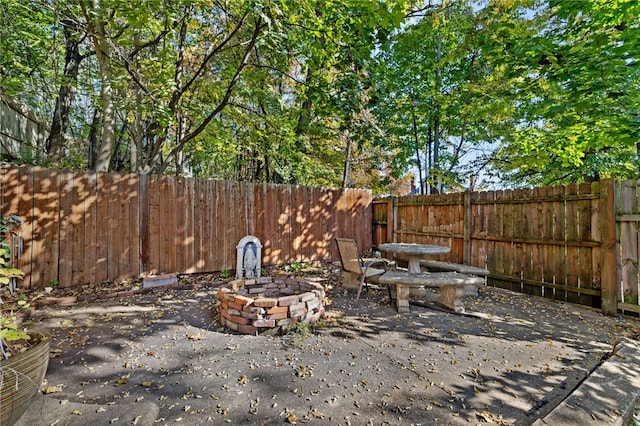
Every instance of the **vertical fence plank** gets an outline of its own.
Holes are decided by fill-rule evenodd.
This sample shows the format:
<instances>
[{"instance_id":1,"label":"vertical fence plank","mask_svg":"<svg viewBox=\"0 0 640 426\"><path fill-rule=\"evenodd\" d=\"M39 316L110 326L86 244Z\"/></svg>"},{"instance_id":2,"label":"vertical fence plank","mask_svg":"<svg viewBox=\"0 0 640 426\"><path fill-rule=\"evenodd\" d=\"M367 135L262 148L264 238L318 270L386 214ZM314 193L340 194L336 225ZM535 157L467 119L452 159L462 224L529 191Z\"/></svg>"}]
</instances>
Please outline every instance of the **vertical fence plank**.
<instances>
[{"instance_id":1,"label":"vertical fence plank","mask_svg":"<svg viewBox=\"0 0 640 426\"><path fill-rule=\"evenodd\" d=\"M119 274L117 278L122 279L138 278L137 268L138 262L137 250L139 238L137 226L138 219L137 178L134 174L128 174L123 176L119 186L122 196L123 202L120 207L122 213L121 220L121 232L124 233L120 241L120 251Z\"/></svg>"},{"instance_id":2,"label":"vertical fence plank","mask_svg":"<svg viewBox=\"0 0 640 426\"><path fill-rule=\"evenodd\" d=\"M592 251L592 247L579 246L578 251L578 262L579 266L578 287L584 289L593 289ZM581 243L594 241L592 236L591 229L592 214L591 209L592 203L590 199L582 199L578 201L577 211L578 213L578 239ZM600 301L596 297L585 294L580 294L579 303L586 306L599 307ZM583 195L591 195L591 183L583 183L578 188L578 194Z\"/></svg>"},{"instance_id":3,"label":"vertical fence plank","mask_svg":"<svg viewBox=\"0 0 640 426\"><path fill-rule=\"evenodd\" d=\"M16 285L25 288L33 288L32 277L32 250L34 242L33 235L33 204L34 176L31 168L27 167L20 167L20 194L18 200L18 212L25 212L25 214L17 214L25 221L20 234L23 240L22 255L15 266L22 270L25 274L22 280Z\"/></svg>"},{"instance_id":4,"label":"vertical fence plank","mask_svg":"<svg viewBox=\"0 0 640 426\"><path fill-rule=\"evenodd\" d=\"M543 238L550 243L543 246L544 269L543 270L543 282L551 284L549 286L543 287L543 296L548 298L555 299L555 289L551 285L555 284L554 259L556 248L553 244L554 234L554 203L551 198L555 195L554 189L550 187L547 187L543 189L545 200L543 204Z\"/></svg>"},{"instance_id":5,"label":"vertical fence plank","mask_svg":"<svg viewBox=\"0 0 640 426\"><path fill-rule=\"evenodd\" d=\"M496 191L496 215L495 232L494 236L499 237L504 235L508 226L508 212L506 209L506 204L502 201L507 198L507 193L503 190ZM506 276L508 269L505 263L505 253L506 251L508 256L508 250L504 249L507 243L503 241L497 240L494 242L495 258L495 264L494 269L498 275ZM510 283L506 283L502 281L498 286L505 288L511 288Z\"/></svg>"},{"instance_id":6,"label":"vertical fence plank","mask_svg":"<svg viewBox=\"0 0 640 426\"><path fill-rule=\"evenodd\" d=\"M291 226L291 230L292 262L300 262L304 260L302 254L303 238L304 238L303 234L302 211L304 207L302 194L301 193L301 187L297 185L291 187L291 205L292 209Z\"/></svg>"},{"instance_id":7,"label":"vertical fence plank","mask_svg":"<svg viewBox=\"0 0 640 426\"><path fill-rule=\"evenodd\" d=\"M194 179L193 182L194 205L193 218L193 252L194 272L201 273L209 270L207 267L207 258L208 254L205 246L207 238L207 216L205 199L206 197L206 180Z\"/></svg>"},{"instance_id":8,"label":"vertical fence plank","mask_svg":"<svg viewBox=\"0 0 640 426\"><path fill-rule=\"evenodd\" d=\"M617 296L616 298L617 280L616 231L615 196L614 181L608 179L601 181L600 204L600 214L601 256L602 278L601 282L602 298L602 310L606 313L613 315L617 314Z\"/></svg>"},{"instance_id":9,"label":"vertical fence plank","mask_svg":"<svg viewBox=\"0 0 640 426\"><path fill-rule=\"evenodd\" d=\"M544 282L544 246L539 242L544 240L543 232L544 228L544 219L543 214L544 204L541 200L544 194L541 188L533 188L530 193L534 201L530 207L529 216L530 225L529 230L529 236L536 242L531 247L531 252L530 273L533 280L540 282ZM531 294L538 296L543 296L543 289L542 285L530 286Z\"/></svg>"},{"instance_id":10,"label":"vertical fence plank","mask_svg":"<svg viewBox=\"0 0 640 426\"><path fill-rule=\"evenodd\" d=\"M160 196L161 181L160 176L156 175L149 176L149 187L148 191L149 199L149 221L148 225L149 231L149 244L148 248L149 264L148 272L151 274L155 274L159 273L159 258L160 236L158 231L161 226L160 221Z\"/></svg>"},{"instance_id":11,"label":"vertical fence plank","mask_svg":"<svg viewBox=\"0 0 640 426\"><path fill-rule=\"evenodd\" d=\"M34 243L32 247L32 265L31 288L41 288L52 285L58 278L58 247L56 243L58 232L58 218L59 206L57 172L43 168L34 168L34 190L33 221Z\"/></svg>"},{"instance_id":12,"label":"vertical fence plank","mask_svg":"<svg viewBox=\"0 0 640 426\"><path fill-rule=\"evenodd\" d=\"M112 281L119 277L120 261L120 243L122 236L122 228L119 226L122 212L121 207L123 194L121 194L120 184L121 176L117 174L107 173L104 176L108 193L107 204L108 213L107 230L107 241L108 261L107 265L108 269L108 279Z\"/></svg>"},{"instance_id":13,"label":"vertical fence plank","mask_svg":"<svg viewBox=\"0 0 640 426\"><path fill-rule=\"evenodd\" d=\"M96 250L96 265L94 277L97 282L105 282L108 278L108 237L109 231L108 227L110 194L108 190L108 181L106 173L96 173L96 208L95 212L96 216L95 220L98 225L95 230L97 243Z\"/></svg>"},{"instance_id":14,"label":"vertical fence plank","mask_svg":"<svg viewBox=\"0 0 640 426\"><path fill-rule=\"evenodd\" d=\"M496 191L487 194L487 199L494 202L491 204L487 204L485 208L487 225L486 226L487 232L486 249L487 257L486 268L495 274L499 274L497 263L497 254L495 240L491 239L496 236L496 234L498 213L496 201L498 192ZM492 282L496 282L495 280L491 280Z\"/></svg>"},{"instance_id":15,"label":"vertical fence plank","mask_svg":"<svg viewBox=\"0 0 640 426\"><path fill-rule=\"evenodd\" d=\"M565 221L566 217L565 212L565 203L562 199L565 190L564 187L559 186L554 188L554 194L558 200L554 202L554 229L553 240L557 243L563 244L554 246L554 262L555 280L556 284L563 286L567 286L567 278L566 274L567 270L566 265L567 260L566 255L566 238ZM555 298L559 300L566 301L567 297L567 290L555 290Z\"/></svg>"},{"instance_id":16,"label":"vertical fence plank","mask_svg":"<svg viewBox=\"0 0 640 426\"><path fill-rule=\"evenodd\" d=\"M72 286L72 270L74 238L73 209L74 200L73 193L73 174L69 172L61 172L59 176L60 182L60 229L59 233L61 242L59 252L60 252L59 263L59 285L64 288Z\"/></svg>"},{"instance_id":17,"label":"vertical fence plank","mask_svg":"<svg viewBox=\"0 0 640 426\"><path fill-rule=\"evenodd\" d=\"M185 181L185 177L177 177L171 180L174 184L174 196L172 200L169 204L173 204L172 209L174 220L175 228L170 228L164 231L172 234L170 247L175 256L173 266L170 271L173 272L185 270L185 244L187 236L186 209L187 209L186 202Z\"/></svg>"},{"instance_id":18,"label":"vertical fence plank","mask_svg":"<svg viewBox=\"0 0 640 426\"><path fill-rule=\"evenodd\" d=\"M150 274L150 185L151 179L147 174L139 176L139 226L138 226L140 234L139 244L140 260L140 273L143 275Z\"/></svg>"},{"instance_id":19,"label":"vertical fence plank","mask_svg":"<svg viewBox=\"0 0 640 426\"><path fill-rule=\"evenodd\" d=\"M205 230L203 245L204 254L206 259L204 267L206 271L212 271L221 270L217 262L217 248L214 243L217 235L216 220L216 208L217 198L215 181L210 180L205 182L204 203L206 207L203 212L205 216L204 228Z\"/></svg>"},{"instance_id":20,"label":"vertical fence plank","mask_svg":"<svg viewBox=\"0 0 640 426\"><path fill-rule=\"evenodd\" d=\"M511 236L515 241L511 246L513 250L510 256L512 260L511 269L511 275L514 279L511 287L518 292L524 292L524 286L522 280L524 276L525 266L525 255L527 243L522 241L526 239L527 225L524 220L523 203L519 202L511 203L511 208L512 214L511 219ZM515 200L523 199L524 195L523 189L517 189L512 192L512 198Z\"/></svg>"},{"instance_id":21,"label":"vertical fence plank","mask_svg":"<svg viewBox=\"0 0 640 426\"><path fill-rule=\"evenodd\" d=\"M91 195L87 188L87 182L84 173L72 173L72 190L73 196L72 213L71 221L73 228L72 261L72 265L71 286L83 285L84 279L86 238L85 233L85 201Z\"/></svg>"},{"instance_id":22,"label":"vertical fence plank","mask_svg":"<svg viewBox=\"0 0 640 426\"><path fill-rule=\"evenodd\" d=\"M225 270L224 262L225 238L226 237L224 228L225 222L225 218L224 216L226 207L224 196L224 182L220 181L214 181L212 189L213 190L212 209L213 213L212 218L213 218L211 242L212 248L215 253L215 259L216 269Z\"/></svg>"},{"instance_id":23,"label":"vertical fence plank","mask_svg":"<svg viewBox=\"0 0 640 426\"><path fill-rule=\"evenodd\" d=\"M83 250L84 250L84 267L82 273L81 283L89 283L96 282L95 276L96 272L97 256L96 250L98 243L96 230L99 225L96 221L97 199L97 177L95 173L86 173L83 176L84 194L85 193L83 201L84 207L84 232L85 238Z\"/></svg>"},{"instance_id":24,"label":"vertical fence plank","mask_svg":"<svg viewBox=\"0 0 640 426\"><path fill-rule=\"evenodd\" d=\"M566 241L573 243L579 241L578 232L579 221L578 214L578 207L577 203L573 197L578 194L578 189L577 185L573 184L565 187L565 194L568 198L565 204L565 217ZM579 251L577 246L573 244L567 244L566 249L566 285L570 288L577 288L579 276ZM568 290L566 300L571 303L579 303L580 299L579 294Z\"/></svg>"},{"instance_id":25,"label":"vertical fence plank","mask_svg":"<svg viewBox=\"0 0 640 426\"><path fill-rule=\"evenodd\" d=\"M638 230L634 221L623 221L620 223L621 247L621 279L622 285L620 297L620 301L624 303L634 304L638 305ZM620 184L619 196L615 205L621 205L623 214L634 214L638 213L635 209L638 204L636 200L636 183L630 180L626 180Z\"/></svg>"},{"instance_id":26,"label":"vertical fence plank","mask_svg":"<svg viewBox=\"0 0 640 426\"><path fill-rule=\"evenodd\" d=\"M591 200L590 205L591 210L590 225L591 239L595 242L602 242L601 231L601 222L600 207L601 209L600 197L601 187L600 182L593 182L591 185L591 192L599 197ZM591 268L593 276L592 279L592 289L601 290L602 277L601 256L602 251L599 245L592 248L591 253ZM601 306L602 302L602 297L594 298L596 303Z\"/></svg>"},{"instance_id":27,"label":"vertical fence plank","mask_svg":"<svg viewBox=\"0 0 640 426\"><path fill-rule=\"evenodd\" d=\"M471 200L471 216L470 220L472 221L471 248L470 257L471 255L470 265L479 267L486 268L487 264L487 224L488 214L485 212L488 205L484 203L487 199L487 191L472 193Z\"/></svg>"}]
</instances>

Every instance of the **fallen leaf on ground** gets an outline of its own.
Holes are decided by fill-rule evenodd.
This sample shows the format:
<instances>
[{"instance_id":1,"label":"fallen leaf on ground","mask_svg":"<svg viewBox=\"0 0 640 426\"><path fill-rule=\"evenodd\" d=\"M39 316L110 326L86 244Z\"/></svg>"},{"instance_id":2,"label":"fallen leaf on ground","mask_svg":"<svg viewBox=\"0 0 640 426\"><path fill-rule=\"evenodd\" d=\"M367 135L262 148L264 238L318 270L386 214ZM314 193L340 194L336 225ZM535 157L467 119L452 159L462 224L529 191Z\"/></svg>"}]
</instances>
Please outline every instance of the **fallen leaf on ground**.
<instances>
[{"instance_id":1,"label":"fallen leaf on ground","mask_svg":"<svg viewBox=\"0 0 640 426\"><path fill-rule=\"evenodd\" d=\"M42 389L42 393L45 394L49 394L53 393L62 392L63 388L63 386L61 385L57 385L55 386L48 386Z\"/></svg>"}]
</instances>

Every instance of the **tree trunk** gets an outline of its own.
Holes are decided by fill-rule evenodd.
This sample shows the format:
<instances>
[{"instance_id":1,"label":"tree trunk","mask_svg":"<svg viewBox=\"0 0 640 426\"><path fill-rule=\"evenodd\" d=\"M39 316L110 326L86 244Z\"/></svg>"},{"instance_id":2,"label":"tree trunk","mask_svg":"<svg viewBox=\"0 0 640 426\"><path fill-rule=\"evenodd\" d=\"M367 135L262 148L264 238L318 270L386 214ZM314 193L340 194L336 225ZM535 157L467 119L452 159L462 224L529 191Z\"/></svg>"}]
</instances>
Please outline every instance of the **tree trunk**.
<instances>
[{"instance_id":1,"label":"tree trunk","mask_svg":"<svg viewBox=\"0 0 640 426\"><path fill-rule=\"evenodd\" d=\"M346 143L346 150L344 166L343 171L342 188L348 188L351 183L351 177L352 147L352 143L350 135L348 131L345 131L344 136Z\"/></svg>"},{"instance_id":2,"label":"tree trunk","mask_svg":"<svg viewBox=\"0 0 640 426\"><path fill-rule=\"evenodd\" d=\"M424 194L423 177L422 164L420 156L419 139L415 109L413 105L411 107L413 127L413 133L415 146L416 156L418 171L418 176L420 187L420 194Z\"/></svg>"},{"instance_id":3,"label":"tree trunk","mask_svg":"<svg viewBox=\"0 0 640 426\"><path fill-rule=\"evenodd\" d=\"M69 115L74 95L74 84L77 80L80 64L83 58L79 50L80 40L78 37L78 28L76 23L68 19L63 19L62 22L65 41L65 63L62 83L59 90L51 123L51 130L46 142L46 149L49 159L54 164L58 164L64 157L64 150L66 133L69 121Z\"/></svg>"},{"instance_id":4,"label":"tree trunk","mask_svg":"<svg viewBox=\"0 0 640 426\"><path fill-rule=\"evenodd\" d=\"M109 169L115 137L115 113L113 101L112 74L112 70L110 62L111 49L102 18L103 12L100 4L100 0L90 0L82 3L83 12L87 21L92 42L96 53L101 82L102 132L95 167L95 171L100 172L107 172ZM87 11L87 5L91 9Z\"/></svg>"},{"instance_id":5,"label":"tree trunk","mask_svg":"<svg viewBox=\"0 0 640 426\"><path fill-rule=\"evenodd\" d=\"M100 132L101 124L101 114L99 109L95 107L91 125L90 130L89 137L88 156L87 163L88 169L94 170L97 158L97 154L98 140Z\"/></svg>"},{"instance_id":6,"label":"tree trunk","mask_svg":"<svg viewBox=\"0 0 640 426\"><path fill-rule=\"evenodd\" d=\"M440 108L439 101L436 101L435 109L434 126L433 153L433 169L437 174L433 180L434 176L433 170L430 174L432 181L431 187L432 189L431 193L439 193L441 188L440 175L438 171L439 167L439 156L440 134ZM441 37L438 33L437 38L436 58L437 62L436 72L436 94L439 95L440 87L441 72L439 63L441 59Z\"/></svg>"}]
</instances>

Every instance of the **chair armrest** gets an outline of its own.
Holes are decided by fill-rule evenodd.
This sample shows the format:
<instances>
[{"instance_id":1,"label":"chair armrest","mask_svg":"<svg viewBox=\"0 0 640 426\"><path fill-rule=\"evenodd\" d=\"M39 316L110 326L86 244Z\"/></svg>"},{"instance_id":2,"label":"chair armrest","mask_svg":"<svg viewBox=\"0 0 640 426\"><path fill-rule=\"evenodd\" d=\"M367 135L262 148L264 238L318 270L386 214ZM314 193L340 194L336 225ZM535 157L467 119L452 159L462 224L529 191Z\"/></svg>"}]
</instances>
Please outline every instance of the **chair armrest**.
<instances>
[{"instance_id":1,"label":"chair armrest","mask_svg":"<svg viewBox=\"0 0 640 426\"><path fill-rule=\"evenodd\" d=\"M376 258L377 259L367 259L368 263L364 264L364 261L363 263L364 267L364 271L363 271L365 275L369 268L370 268L377 265L383 266L382 267L386 272L391 263L395 268L395 262L390 262L384 259L380 259ZM363 260L365 259L360 259Z\"/></svg>"}]
</instances>

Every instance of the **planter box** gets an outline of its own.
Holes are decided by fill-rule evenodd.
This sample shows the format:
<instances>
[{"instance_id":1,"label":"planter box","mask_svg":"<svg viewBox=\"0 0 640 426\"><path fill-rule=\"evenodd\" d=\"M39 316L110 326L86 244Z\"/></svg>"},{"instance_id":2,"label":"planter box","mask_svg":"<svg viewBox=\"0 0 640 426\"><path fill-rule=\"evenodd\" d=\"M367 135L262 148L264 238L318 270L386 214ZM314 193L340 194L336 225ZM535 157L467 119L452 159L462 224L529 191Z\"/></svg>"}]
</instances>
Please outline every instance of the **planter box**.
<instances>
[{"instance_id":1,"label":"planter box","mask_svg":"<svg viewBox=\"0 0 640 426\"><path fill-rule=\"evenodd\" d=\"M47 334L40 332L31 332L32 338L37 337L41 340L26 351L13 356L7 360L0 361L0 425L11 426L20 419L29 406L32 398L39 390L48 366L51 337Z\"/></svg>"}]
</instances>

